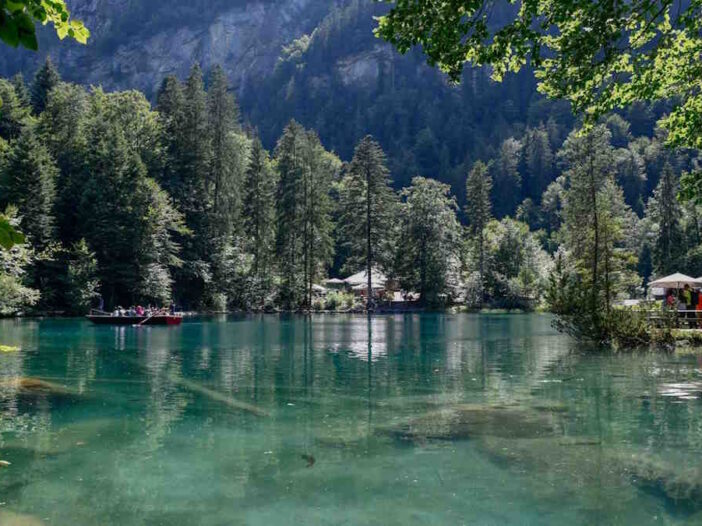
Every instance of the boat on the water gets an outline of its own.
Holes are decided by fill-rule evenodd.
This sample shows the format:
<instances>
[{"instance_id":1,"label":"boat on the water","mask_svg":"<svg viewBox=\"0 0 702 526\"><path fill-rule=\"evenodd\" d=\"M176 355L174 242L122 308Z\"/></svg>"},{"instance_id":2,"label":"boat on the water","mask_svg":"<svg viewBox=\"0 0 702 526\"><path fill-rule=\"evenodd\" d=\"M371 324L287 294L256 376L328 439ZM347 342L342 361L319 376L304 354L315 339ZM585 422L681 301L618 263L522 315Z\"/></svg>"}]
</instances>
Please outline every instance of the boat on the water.
<instances>
[{"instance_id":1,"label":"boat on the water","mask_svg":"<svg viewBox=\"0 0 702 526\"><path fill-rule=\"evenodd\" d=\"M94 324L103 325L166 325L173 326L180 325L184 317L179 314L161 314L150 316L118 316L107 314L101 314L99 315L89 315L85 317Z\"/></svg>"}]
</instances>

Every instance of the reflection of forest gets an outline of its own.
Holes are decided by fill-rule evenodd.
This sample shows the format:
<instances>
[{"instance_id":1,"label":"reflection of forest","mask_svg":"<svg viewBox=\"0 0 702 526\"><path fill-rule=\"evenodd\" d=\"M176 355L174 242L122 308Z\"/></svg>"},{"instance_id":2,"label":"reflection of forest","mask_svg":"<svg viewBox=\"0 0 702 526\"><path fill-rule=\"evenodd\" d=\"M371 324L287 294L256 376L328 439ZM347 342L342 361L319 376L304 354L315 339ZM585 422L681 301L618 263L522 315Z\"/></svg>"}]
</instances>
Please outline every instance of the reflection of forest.
<instances>
[{"instance_id":1,"label":"reflection of forest","mask_svg":"<svg viewBox=\"0 0 702 526\"><path fill-rule=\"evenodd\" d=\"M702 502L702 472L681 469L702 453L702 414L698 400L702 369L695 357L649 354L586 353L550 329L548 316L395 315L393 316L254 316L230 319L229 323L193 321L177 329L89 328L77 322L0 322L2 343L20 346L21 351L0 355L1 454L24 468L23 477L0 479L0 489L15 486L8 499L30 499L28 491L46 491L47 478L68 473L109 449L109 454L92 469L111 475L101 494L123 492L135 500L131 510L143 510L152 498L175 499L177 490L168 484L153 488L154 480L183 479L182 464L218 483L226 481L230 497L264 502L266 492L284 491L293 473L307 473L308 457L321 456L326 464L341 465L353 458L381 458L396 454L401 443L423 448L436 441L456 444L465 439L488 460L513 471L535 470L561 480L560 484L610 484L629 488L631 476L686 504ZM47 383L33 389L10 380L20 378L40 378ZM312 479L294 491L314 490ZM84 491L72 498L97 499ZM108 504L101 503L92 511L98 516Z\"/></svg>"}]
</instances>

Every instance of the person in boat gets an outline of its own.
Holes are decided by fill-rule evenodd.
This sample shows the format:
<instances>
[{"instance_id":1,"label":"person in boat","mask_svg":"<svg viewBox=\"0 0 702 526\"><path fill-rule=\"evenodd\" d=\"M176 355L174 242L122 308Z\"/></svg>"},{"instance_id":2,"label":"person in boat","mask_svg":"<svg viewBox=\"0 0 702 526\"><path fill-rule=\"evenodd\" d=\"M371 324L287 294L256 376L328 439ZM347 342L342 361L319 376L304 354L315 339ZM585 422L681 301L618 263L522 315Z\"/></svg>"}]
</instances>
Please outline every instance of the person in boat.
<instances>
[{"instance_id":1,"label":"person in boat","mask_svg":"<svg viewBox=\"0 0 702 526\"><path fill-rule=\"evenodd\" d=\"M135 310L137 316L144 316L145 314L145 310L143 306L139 305L138 305Z\"/></svg>"},{"instance_id":2,"label":"person in boat","mask_svg":"<svg viewBox=\"0 0 702 526\"><path fill-rule=\"evenodd\" d=\"M170 306L169 311L171 315L175 315L176 311L176 307L174 302L171 302Z\"/></svg>"}]
</instances>

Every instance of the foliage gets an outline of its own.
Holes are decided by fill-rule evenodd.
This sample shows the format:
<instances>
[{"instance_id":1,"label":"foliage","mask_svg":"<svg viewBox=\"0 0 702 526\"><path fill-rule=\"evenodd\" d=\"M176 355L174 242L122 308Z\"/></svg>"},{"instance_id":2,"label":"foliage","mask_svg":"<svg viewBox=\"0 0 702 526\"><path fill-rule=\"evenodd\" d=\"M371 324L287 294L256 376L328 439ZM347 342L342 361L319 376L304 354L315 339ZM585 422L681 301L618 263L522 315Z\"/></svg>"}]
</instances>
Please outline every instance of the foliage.
<instances>
[{"instance_id":1,"label":"foliage","mask_svg":"<svg viewBox=\"0 0 702 526\"><path fill-rule=\"evenodd\" d=\"M34 253L31 247L27 244L17 244L11 248L0 250L0 315L10 315L36 304L40 296L39 291L26 286L25 281L28 267L32 264ZM17 221L16 208L7 208L3 216L12 227L16 226Z\"/></svg>"},{"instance_id":2,"label":"foliage","mask_svg":"<svg viewBox=\"0 0 702 526\"><path fill-rule=\"evenodd\" d=\"M531 310L544 301L557 315L559 327L579 337L600 341L630 338L637 324L617 321L616 300L641 293L636 264L642 277L650 274L651 261L665 227L659 203L665 193L678 241L670 243L672 261L702 275L701 224L697 205L676 205L674 197L678 173L694 168L697 156L688 152L665 153L662 135L642 136L634 115L614 116L586 133L573 132L562 145L565 128L549 121L519 128L482 162L474 162L467 153L450 177L467 190L454 198L449 185L418 176L400 193L392 189L396 165L371 136L360 140L348 165L324 148L317 134L291 120L279 140L272 159L252 130L241 129L237 106L221 69L210 72L207 90L199 67L194 67L185 83L171 76L162 82L155 111L141 92L132 91L108 93L57 81L46 91L43 111L32 116L17 84L0 81L0 88L6 95L6 137L0 141L0 182L3 204L11 199L22 212L7 225L22 224L28 243L20 249L31 255L12 279L27 290L22 304L34 303L39 309L84 312L101 293L107 307L140 302L161 304L174 300L186 308L266 310L278 309L351 309L361 302L337 293L315 298L312 287L328 276L358 270L359 266L382 269L402 291L418 292L427 307L459 303ZM443 170L447 164L433 127L417 128L407 162L412 170ZM300 54L316 53L315 34ZM31 298L32 288L41 290L41 304ZM463 200L465 215L459 215L458 199Z\"/></svg>"},{"instance_id":3,"label":"foliage","mask_svg":"<svg viewBox=\"0 0 702 526\"><path fill-rule=\"evenodd\" d=\"M39 68L35 74L30 93L30 102L34 113L39 114L44 111L49 94L54 87L61 81L60 76L49 57L47 57L43 66Z\"/></svg>"},{"instance_id":4,"label":"foliage","mask_svg":"<svg viewBox=\"0 0 702 526\"><path fill-rule=\"evenodd\" d=\"M251 296L255 305L263 305L272 288L272 282L271 278L274 268L276 228L276 202L277 172L268 154L259 140L254 140L245 179L244 192L244 224L245 234L249 242L248 252L252 254L252 267L253 281L249 288L258 291Z\"/></svg>"},{"instance_id":5,"label":"foliage","mask_svg":"<svg viewBox=\"0 0 702 526\"><path fill-rule=\"evenodd\" d=\"M567 324L582 337L603 341L609 339L611 326L609 322L614 302L636 279L633 269L637 259L625 242L627 210L621 190L614 184L612 161L613 150L610 143L610 132L603 126L598 126L585 135L571 134L563 148L562 157L567 166L566 176L568 187L565 194L564 219L561 231L573 275L563 285L570 289L575 300L567 303L551 300L552 305L563 305L558 310Z\"/></svg>"},{"instance_id":6,"label":"foliage","mask_svg":"<svg viewBox=\"0 0 702 526\"><path fill-rule=\"evenodd\" d=\"M57 36L62 40L68 36L80 43L85 44L90 35L89 31L80 21L71 19L69 11L64 0L7 0L0 7L0 40L12 47L20 46L36 51L38 47L35 26L37 22L43 25L50 23L54 26Z\"/></svg>"},{"instance_id":7,"label":"foliage","mask_svg":"<svg viewBox=\"0 0 702 526\"><path fill-rule=\"evenodd\" d=\"M468 230L478 256L479 292L478 290L479 306L485 300L485 233L486 227L492 216L492 207L490 198L492 186L492 182L486 165L481 162L477 162L469 174L466 181L466 214L468 218Z\"/></svg>"},{"instance_id":8,"label":"foliage","mask_svg":"<svg viewBox=\"0 0 702 526\"><path fill-rule=\"evenodd\" d=\"M15 87L8 80L0 79L0 100L2 103L0 106L0 138L9 141L13 140L19 137L24 128L32 123L29 107L22 100L17 94Z\"/></svg>"},{"instance_id":9,"label":"foliage","mask_svg":"<svg viewBox=\"0 0 702 526\"><path fill-rule=\"evenodd\" d=\"M94 253L90 250L85 240L81 239L73 245L67 255L66 285L66 303L70 311L79 314L85 314L90 309L91 305L99 296L99 286L97 260Z\"/></svg>"},{"instance_id":10,"label":"foliage","mask_svg":"<svg viewBox=\"0 0 702 526\"><path fill-rule=\"evenodd\" d=\"M535 234L529 231L529 226L509 218L504 218L499 221L491 221L486 227L485 242L486 261L484 298L489 301L490 306L500 308L515 308L529 310L538 306L552 266L551 257L543 250L539 241ZM475 263L469 263L468 268L475 267Z\"/></svg>"},{"instance_id":11,"label":"foliage","mask_svg":"<svg viewBox=\"0 0 702 526\"><path fill-rule=\"evenodd\" d=\"M55 219L53 213L56 179L58 175L58 170L46 147L42 143L34 130L28 130L15 142L3 168L3 194L0 199L4 205L13 204L17 206L20 219L20 227L38 249L42 250L53 240L55 231Z\"/></svg>"},{"instance_id":12,"label":"foliage","mask_svg":"<svg viewBox=\"0 0 702 526\"><path fill-rule=\"evenodd\" d=\"M684 254L680 249L683 242L683 234L681 225L682 211L676 198L678 187L678 182L671 166L668 162L664 168L660 181L653 195L648 202L647 213L652 221L657 227L657 231L653 251L653 262L655 271L660 275L665 275L675 272L679 267Z\"/></svg>"},{"instance_id":13,"label":"foliage","mask_svg":"<svg viewBox=\"0 0 702 526\"><path fill-rule=\"evenodd\" d=\"M322 303L323 309L327 311L347 311L353 309L356 303L356 299L354 295L350 293L338 291L332 291L326 295Z\"/></svg>"},{"instance_id":14,"label":"foliage","mask_svg":"<svg viewBox=\"0 0 702 526\"><path fill-rule=\"evenodd\" d=\"M293 120L286 128L277 145L275 153L279 179L277 191L277 227L276 254L280 262L281 284L280 293L281 303L288 308L311 307L312 286L331 261L333 248L330 192L332 179L340 167L340 162L336 156L324 150L316 134L307 131Z\"/></svg>"},{"instance_id":15,"label":"foliage","mask_svg":"<svg viewBox=\"0 0 702 526\"><path fill-rule=\"evenodd\" d=\"M402 192L403 201L401 210L402 226L397 252L397 260L396 267L400 283L404 289L419 292L422 302L427 305L434 305L447 302L455 291L451 290L453 263L459 260L462 231L456 217L457 205L455 199L450 196L449 187L434 180L415 176L411 186Z\"/></svg>"},{"instance_id":16,"label":"foliage","mask_svg":"<svg viewBox=\"0 0 702 526\"><path fill-rule=\"evenodd\" d=\"M508 71L518 71L528 63L535 68L540 90L550 96L566 98L590 125L614 109L641 101L674 100L672 110L661 122L668 132L667 142L671 145L698 148L702 147L702 96L699 90L700 68L698 56L702 48L702 5L695 1L680 5L670 0L620 3L577 1L565 3L542 0L528 0L509 10L509 22L496 27L490 23L491 8L486 1L438 0L396 1L390 13L380 19L377 34L405 52L415 45L420 45L431 63L439 66L457 81L465 62L492 66L494 78L501 79ZM699 174L685 179L686 194L699 199L702 194L697 191Z\"/></svg>"},{"instance_id":17,"label":"foliage","mask_svg":"<svg viewBox=\"0 0 702 526\"><path fill-rule=\"evenodd\" d=\"M20 244L24 243L25 237L13 227L6 215L0 214L0 247L1 247L7 250L11 249L16 244Z\"/></svg>"},{"instance_id":18,"label":"foliage","mask_svg":"<svg viewBox=\"0 0 702 526\"><path fill-rule=\"evenodd\" d=\"M397 197L392 190L384 152L378 143L369 136L365 136L357 146L352 160L346 168L344 176L339 185L339 235L344 241L343 247L348 253L344 270L351 273L360 267L365 267L368 278L368 288L367 297L370 298L372 269L377 268L388 270L391 264L395 248L396 237Z\"/></svg>"}]
</instances>

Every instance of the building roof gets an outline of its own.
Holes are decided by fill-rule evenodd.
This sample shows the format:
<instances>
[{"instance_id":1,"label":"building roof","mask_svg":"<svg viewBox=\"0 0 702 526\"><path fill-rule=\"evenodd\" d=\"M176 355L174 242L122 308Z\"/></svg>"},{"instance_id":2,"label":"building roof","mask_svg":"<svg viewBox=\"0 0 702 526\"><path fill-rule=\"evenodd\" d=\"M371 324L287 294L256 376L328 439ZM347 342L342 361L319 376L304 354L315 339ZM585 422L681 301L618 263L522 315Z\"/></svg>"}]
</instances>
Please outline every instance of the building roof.
<instances>
[{"instance_id":1,"label":"building roof","mask_svg":"<svg viewBox=\"0 0 702 526\"><path fill-rule=\"evenodd\" d=\"M362 284L367 284L367 274L365 270L348 277L343 281L352 287ZM375 269L373 269L371 273L371 280L374 289L376 284L382 287L386 284L387 278L383 273Z\"/></svg>"}]
</instances>

